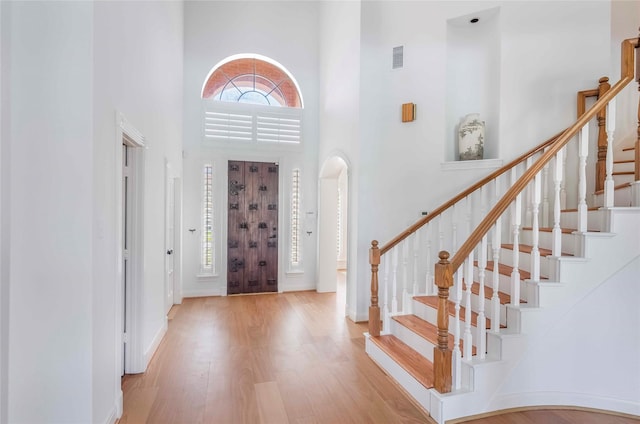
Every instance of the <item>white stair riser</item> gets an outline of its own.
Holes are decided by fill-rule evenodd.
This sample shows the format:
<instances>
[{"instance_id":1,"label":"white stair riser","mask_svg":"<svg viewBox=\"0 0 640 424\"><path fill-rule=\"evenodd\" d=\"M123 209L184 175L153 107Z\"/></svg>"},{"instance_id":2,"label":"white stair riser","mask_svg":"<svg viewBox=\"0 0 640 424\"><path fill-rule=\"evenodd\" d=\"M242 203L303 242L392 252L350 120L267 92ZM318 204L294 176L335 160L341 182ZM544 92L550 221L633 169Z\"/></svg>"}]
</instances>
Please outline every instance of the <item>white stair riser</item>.
<instances>
[{"instance_id":1,"label":"white stair riser","mask_svg":"<svg viewBox=\"0 0 640 424\"><path fill-rule=\"evenodd\" d=\"M616 186L622 184L631 182L635 180L635 179L634 175L625 174L623 175L612 175L614 181L614 185Z\"/></svg>"},{"instance_id":2,"label":"white stair riser","mask_svg":"<svg viewBox=\"0 0 640 424\"><path fill-rule=\"evenodd\" d=\"M631 205L632 195L630 187L626 187L615 190L614 195L614 206L619 207L627 207ZM604 194L593 195L593 203L594 207L602 207L604 204Z\"/></svg>"},{"instance_id":3,"label":"white stair riser","mask_svg":"<svg viewBox=\"0 0 640 424\"><path fill-rule=\"evenodd\" d=\"M431 401L430 390L426 388L401 367L390 357L373 342L367 336L366 341L366 352L369 356L407 391L426 411L430 411L431 408L430 399Z\"/></svg>"},{"instance_id":4,"label":"white stair riser","mask_svg":"<svg viewBox=\"0 0 640 424\"><path fill-rule=\"evenodd\" d=\"M623 163L614 163L614 172L632 172L635 170L635 166L634 162L625 162ZM630 161L633 158L629 158ZM621 161L625 159L620 159Z\"/></svg>"},{"instance_id":5,"label":"white stair riser","mask_svg":"<svg viewBox=\"0 0 640 424\"><path fill-rule=\"evenodd\" d=\"M472 293L471 301L472 309L475 313L479 311L480 300L480 296ZM484 298L484 312L486 317L491 318L491 299ZM506 325L506 308L504 305L500 305L500 324ZM464 298L466 299L466 294Z\"/></svg>"},{"instance_id":6,"label":"white stair riser","mask_svg":"<svg viewBox=\"0 0 640 424\"><path fill-rule=\"evenodd\" d=\"M532 254L520 251L518 256L519 264L519 269L531 272L531 255ZM499 262L505 265L513 266L513 250L503 248L500 252ZM545 256L540 256L540 275L547 277L549 276L549 270L548 261Z\"/></svg>"},{"instance_id":7,"label":"white stair riser","mask_svg":"<svg viewBox=\"0 0 640 424\"><path fill-rule=\"evenodd\" d=\"M511 295L511 276L499 274L499 291ZM485 287L492 287L493 283L493 271L485 270ZM520 285L521 299L524 295L524 282L521 276ZM474 276L477 282L477 267L474 271ZM450 299L454 296L450 291Z\"/></svg>"},{"instance_id":8,"label":"white stair riser","mask_svg":"<svg viewBox=\"0 0 640 424\"><path fill-rule=\"evenodd\" d=\"M395 320L391 319L391 333L396 337L426 358L433 363L433 350L435 346L430 342Z\"/></svg>"},{"instance_id":9,"label":"white stair riser","mask_svg":"<svg viewBox=\"0 0 640 424\"><path fill-rule=\"evenodd\" d=\"M437 323L437 309L431 307L420 302L415 301L414 304L414 314L432 323ZM472 345L476 345L476 341L478 340L479 329L477 327L471 326L471 332L473 341ZM450 315L449 318L449 333L454 334L455 328L455 317ZM464 339L465 323L461 319L460 324L460 338ZM461 313L461 318L465 317Z\"/></svg>"},{"instance_id":10,"label":"white stair riser","mask_svg":"<svg viewBox=\"0 0 640 424\"><path fill-rule=\"evenodd\" d=\"M597 210L593 210L587 212L587 226L588 230L593 231L603 231L603 220L602 211ZM561 227L566 228L578 228L578 212L576 211L561 212Z\"/></svg>"},{"instance_id":11,"label":"white stair riser","mask_svg":"<svg viewBox=\"0 0 640 424\"><path fill-rule=\"evenodd\" d=\"M575 236L572 234L564 234L563 232L561 239L561 252L563 253L574 254L576 249L575 242ZM552 249L553 240L553 236L552 232L539 232L539 246L548 249ZM521 233L521 242L524 244L532 245L532 230L523 230Z\"/></svg>"}]
</instances>

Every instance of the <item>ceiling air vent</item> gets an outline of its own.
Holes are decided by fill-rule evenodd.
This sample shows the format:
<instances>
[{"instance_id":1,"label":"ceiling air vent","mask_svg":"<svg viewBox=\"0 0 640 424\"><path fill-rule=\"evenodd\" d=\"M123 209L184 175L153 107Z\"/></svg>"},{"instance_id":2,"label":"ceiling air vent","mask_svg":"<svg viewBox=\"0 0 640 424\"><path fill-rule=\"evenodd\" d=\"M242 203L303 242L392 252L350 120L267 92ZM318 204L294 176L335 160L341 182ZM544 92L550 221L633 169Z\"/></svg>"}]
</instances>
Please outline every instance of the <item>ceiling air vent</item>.
<instances>
[{"instance_id":1,"label":"ceiling air vent","mask_svg":"<svg viewBox=\"0 0 640 424\"><path fill-rule=\"evenodd\" d=\"M393 47L393 58L392 69L398 69L403 67L403 46Z\"/></svg>"}]
</instances>

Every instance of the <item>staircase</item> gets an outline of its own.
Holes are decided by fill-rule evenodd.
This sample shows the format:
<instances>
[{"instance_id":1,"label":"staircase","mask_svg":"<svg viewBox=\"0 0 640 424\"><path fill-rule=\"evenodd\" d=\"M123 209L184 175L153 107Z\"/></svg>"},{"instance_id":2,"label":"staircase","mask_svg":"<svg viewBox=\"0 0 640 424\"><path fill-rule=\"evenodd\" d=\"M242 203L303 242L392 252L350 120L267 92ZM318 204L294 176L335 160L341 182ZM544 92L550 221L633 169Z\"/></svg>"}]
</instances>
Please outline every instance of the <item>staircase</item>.
<instances>
[{"instance_id":1,"label":"staircase","mask_svg":"<svg viewBox=\"0 0 640 424\"><path fill-rule=\"evenodd\" d=\"M589 407L640 415L640 345L637 330L640 320L636 305L640 292L640 183L638 176L637 142L614 153L614 117L607 121L607 169L604 190L587 193L586 166L590 143L589 121L606 110L616 113L610 102L632 78L633 66L623 71L623 78L572 126L473 185L381 247L374 240L370 255L372 267L372 300L366 346L367 354L405 389L407 393L439 423L496 410L533 405L567 405ZM564 147L570 142L578 143L577 168L568 170ZM633 55L639 39L623 42L623 52ZM567 184L567 173L580 176L576 185ZM636 332L635 336L624 331L626 326Z\"/></svg>"}]
</instances>

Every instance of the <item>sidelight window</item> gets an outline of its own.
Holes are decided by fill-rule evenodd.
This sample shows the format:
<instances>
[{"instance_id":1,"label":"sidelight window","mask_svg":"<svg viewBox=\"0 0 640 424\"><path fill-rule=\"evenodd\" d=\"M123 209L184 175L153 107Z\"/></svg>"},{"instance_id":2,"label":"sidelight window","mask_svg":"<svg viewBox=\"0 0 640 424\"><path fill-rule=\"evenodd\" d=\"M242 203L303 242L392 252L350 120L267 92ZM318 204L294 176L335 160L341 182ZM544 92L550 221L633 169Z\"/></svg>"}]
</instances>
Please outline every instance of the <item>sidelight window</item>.
<instances>
[{"instance_id":1,"label":"sidelight window","mask_svg":"<svg viewBox=\"0 0 640 424\"><path fill-rule=\"evenodd\" d=\"M201 256L201 271L205 274L213 274L214 270L214 247L213 210L213 165L207 164L203 166L202 181L202 233Z\"/></svg>"},{"instance_id":2,"label":"sidelight window","mask_svg":"<svg viewBox=\"0 0 640 424\"><path fill-rule=\"evenodd\" d=\"M291 248L290 259L291 266L295 267L299 265L301 261L301 248L300 241L301 243L300 235L301 231L300 224L300 169L294 169L292 175L291 211L291 235L290 244Z\"/></svg>"}]
</instances>

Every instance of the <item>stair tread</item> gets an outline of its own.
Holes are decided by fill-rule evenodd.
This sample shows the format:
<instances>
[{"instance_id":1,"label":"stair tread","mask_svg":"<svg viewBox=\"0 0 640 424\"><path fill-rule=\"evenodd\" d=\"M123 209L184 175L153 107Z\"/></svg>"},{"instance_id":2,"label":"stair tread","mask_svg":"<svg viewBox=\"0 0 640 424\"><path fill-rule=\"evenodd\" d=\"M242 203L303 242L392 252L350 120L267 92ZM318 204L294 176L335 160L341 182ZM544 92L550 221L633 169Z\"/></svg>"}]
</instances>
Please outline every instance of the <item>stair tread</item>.
<instances>
[{"instance_id":1,"label":"stair tread","mask_svg":"<svg viewBox=\"0 0 640 424\"><path fill-rule=\"evenodd\" d=\"M498 263L498 270L499 274L507 276L511 276L514 268L510 266L500 263ZM519 269L520 277L521 281L522 280L530 279L530 272L523 270ZM494 261L487 261L487 265L486 269L493 272L494 268ZM549 278L541 276L540 279L545 280ZM477 261L474 261L474 265L478 266L477 265Z\"/></svg>"},{"instance_id":2,"label":"stair tread","mask_svg":"<svg viewBox=\"0 0 640 424\"><path fill-rule=\"evenodd\" d=\"M632 159L628 160L622 160L614 161L614 164L620 164L629 163L633 163L636 161Z\"/></svg>"},{"instance_id":3,"label":"stair tread","mask_svg":"<svg viewBox=\"0 0 640 424\"><path fill-rule=\"evenodd\" d=\"M630 146L632 147L627 147L622 149L623 152L635 150L635 146Z\"/></svg>"},{"instance_id":4,"label":"stair tread","mask_svg":"<svg viewBox=\"0 0 640 424\"><path fill-rule=\"evenodd\" d=\"M564 209L560 211L562 212L576 212L579 210L576 208L571 208L569 209ZM592 207L587 209L589 211L595 211L599 210L599 207Z\"/></svg>"},{"instance_id":5,"label":"stair tread","mask_svg":"<svg viewBox=\"0 0 640 424\"><path fill-rule=\"evenodd\" d=\"M395 361L399 365L426 388L433 388L434 385L433 380L434 373L432 361L430 361L396 337L392 335L382 335L375 337L370 337L371 341L375 344Z\"/></svg>"},{"instance_id":6,"label":"stair tread","mask_svg":"<svg viewBox=\"0 0 640 424\"><path fill-rule=\"evenodd\" d=\"M633 171L616 171L611 174L613 175L635 175L635 172Z\"/></svg>"},{"instance_id":7,"label":"stair tread","mask_svg":"<svg viewBox=\"0 0 640 424\"><path fill-rule=\"evenodd\" d=\"M419 302L431 307L437 309L438 300L438 296L415 296L414 299ZM448 300L448 311L450 316L455 316L455 304L452 300ZM471 325L477 328L477 321L478 315L475 311L471 311ZM460 320L464 322L465 320L465 307L461 305L460 308ZM486 318L486 328L491 328L491 322L489 318ZM501 328L506 328L506 327L501 325Z\"/></svg>"},{"instance_id":8,"label":"stair tread","mask_svg":"<svg viewBox=\"0 0 640 424\"><path fill-rule=\"evenodd\" d=\"M510 295L504 292L498 291L498 297L500 301L500 304L504 305L510 303ZM492 299L493 293L493 289L485 284L484 293L484 298L488 300ZM471 292L479 297L480 286L479 282L474 282L471 288ZM519 303L527 303L525 300L521 299ZM466 284L463 284L463 290L466 290Z\"/></svg>"},{"instance_id":9,"label":"stair tread","mask_svg":"<svg viewBox=\"0 0 640 424\"><path fill-rule=\"evenodd\" d=\"M429 341L436 347L438 343L438 331L436 326L425 320L415 315L398 315L391 318L423 338ZM454 336L450 332L448 336L449 340L449 345L453 346L454 340ZM472 354L475 355L476 346L472 346ZM461 348L463 348L463 342L461 339Z\"/></svg>"},{"instance_id":10,"label":"stair tread","mask_svg":"<svg viewBox=\"0 0 640 424\"><path fill-rule=\"evenodd\" d=\"M533 246L524 244L519 244L519 251L526 253L531 254ZM553 250L540 247L538 247L539 252L541 257L546 256L551 256ZM502 244L502 248L510 250L513 250L513 244ZM574 256L573 254L567 253L561 253L561 256Z\"/></svg>"},{"instance_id":11,"label":"stair tread","mask_svg":"<svg viewBox=\"0 0 640 424\"><path fill-rule=\"evenodd\" d=\"M623 183L616 186L614 186L614 190L617 190L626 188L631 186L631 183L629 182L625 182L627 183ZM598 190L593 194L597 195L602 194L604 193L604 189L600 189L602 190Z\"/></svg>"},{"instance_id":12,"label":"stair tread","mask_svg":"<svg viewBox=\"0 0 640 424\"><path fill-rule=\"evenodd\" d=\"M562 235L563 234L572 234L572 233L577 231L577 229L573 228L561 228ZM542 232L552 232L554 228L550 227L539 227L539 231ZM600 232L600 230L594 229L589 229L586 231L591 232ZM531 231L533 227L523 227L522 230L524 230Z\"/></svg>"}]
</instances>

